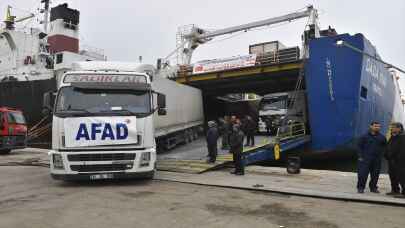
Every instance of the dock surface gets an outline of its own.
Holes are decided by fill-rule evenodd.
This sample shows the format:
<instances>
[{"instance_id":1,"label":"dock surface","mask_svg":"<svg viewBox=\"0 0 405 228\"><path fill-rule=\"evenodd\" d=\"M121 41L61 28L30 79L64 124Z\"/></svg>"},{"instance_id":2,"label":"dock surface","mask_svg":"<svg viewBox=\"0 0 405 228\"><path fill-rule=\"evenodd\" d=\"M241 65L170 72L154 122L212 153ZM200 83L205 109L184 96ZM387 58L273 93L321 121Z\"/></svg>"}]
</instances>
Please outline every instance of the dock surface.
<instances>
[{"instance_id":1,"label":"dock surface","mask_svg":"<svg viewBox=\"0 0 405 228\"><path fill-rule=\"evenodd\" d=\"M246 169L246 176L232 176L227 168L220 170L206 172L199 174L195 174L184 172L178 172L158 171L155 178L157 180L220 187L262 191L266 192L281 193L285 194L329 199L377 204L385 204L405 207L405 200L387 196L383 193L390 192L390 184L388 176L384 174L380 175L379 188L382 193L380 194L371 193L367 190L365 194L358 194L355 189L357 178L357 173L347 172L302 169L300 174L291 175L287 173L285 168L273 167L249 166ZM5 166L4 168L16 166L17 167L38 166L48 172L47 168L49 165L47 150L30 148L13 152L10 155L0 156L0 167ZM196 156L196 154L191 153L190 156ZM50 179L50 175L45 177ZM181 154L182 150L177 152ZM185 151L188 148L184 147Z\"/></svg>"},{"instance_id":2,"label":"dock surface","mask_svg":"<svg viewBox=\"0 0 405 228\"><path fill-rule=\"evenodd\" d=\"M246 176L240 176L231 175L228 171L223 171L208 172L196 175L192 174L173 172L166 172L160 171L155 178L158 180L173 181L183 183L196 184L210 186L262 191L296 195L346 201L374 203L377 204L387 204L401 206L405 207L405 199L400 199L384 195L390 191L390 184L388 175L384 174L380 176L379 185L380 194L370 193L367 189L364 194L358 194L356 188L357 174L355 173L333 171L315 170L311 170L303 169L301 174L288 174L284 168L270 167L251 166L246 168Z\"/></svg>"}]
</instances>

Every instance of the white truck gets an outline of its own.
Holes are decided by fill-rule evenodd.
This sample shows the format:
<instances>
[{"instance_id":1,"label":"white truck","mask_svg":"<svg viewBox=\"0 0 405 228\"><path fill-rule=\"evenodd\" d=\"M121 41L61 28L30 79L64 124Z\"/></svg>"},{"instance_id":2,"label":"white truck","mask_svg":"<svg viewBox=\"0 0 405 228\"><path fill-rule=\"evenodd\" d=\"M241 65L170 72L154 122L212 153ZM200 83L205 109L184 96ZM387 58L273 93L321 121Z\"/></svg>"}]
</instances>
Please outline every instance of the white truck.
<instances>
[{"instance_id":1,"label":"white truck","mask_svg":"<svg viewBox=\"0 0 405 228\"><path fill-rule=\"evenodd\" d=\"M263 96L259 104L259 116L258 129L259 133L275 134L284 121L286 124L288 120L304 123L306 119L305 115L306 111L306 108L304 91L301 90L296 92L293 91L277 93L269 94ZM292 108L291 106L291 102L293 102ZM295 100L293 101L294 97L295 93Z\"/></svg>"},{"instance_id":2,"label":"white truck","mask_svg":"<svg viewBox=\"0 0 405 228\"><path fill-rule=\"evenodd\" d=\"M157 149L169 149L178 143L187 142L195 138L203 123L203 109L201 92L197 89L183 85L157 75L153 65L112 62L82 62L74 64L73 70L64 74L60 80L57 93L50 92L44 95L44 112L53 114L52 135L52 149L49 153L51 175L54 179L65 180L86 180L136 178L152 178L154 174L157 153Z\"/></svg>"}]
</instances>

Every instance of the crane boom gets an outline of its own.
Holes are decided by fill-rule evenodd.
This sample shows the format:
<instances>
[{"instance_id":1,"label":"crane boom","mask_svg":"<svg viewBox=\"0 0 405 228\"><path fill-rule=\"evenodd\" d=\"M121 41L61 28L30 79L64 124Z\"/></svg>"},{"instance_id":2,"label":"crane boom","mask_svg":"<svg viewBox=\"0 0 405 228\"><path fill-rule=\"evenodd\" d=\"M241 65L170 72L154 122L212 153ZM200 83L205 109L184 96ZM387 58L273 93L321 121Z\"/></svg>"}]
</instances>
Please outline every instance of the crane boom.
<instances>
[{"instance_id":1,"label":"crane boom","mask_svg":"<svg viewBox=\"0 0 405 228\"><path fill-rule=\"evenodd\" d=\"M178 64L182 65L185 64L190 64L193 52L198 46L205 43L209 41L215 37L242 31L250 30L250 29L272 25L288 21L291 21L307 17L309 18L309 25L313 25L315 32L315 38L320 36L318 23L317 22L318 17L317 10L311 5L306 8L306 11L296 12L292 13L281 16L258 21L213 31L210 32L198 27L194 27L187 33L182 35L182 40L178 44L175 50L168 55L164 60L168 60L173 54L178 53Z\"/></svg>"},{"instance_id":2,"label":"crane boom","mask_svg":"<svg viewBox=\"0 0 405 228\"><path fill-rule=\"evenodd\" d=\"M30 15L25 17L19 18L14 21L16 23L24 21L32 18L35 17L35 16L36 15L31 13Z\"/></svg>"},{"instance_id":3,"label":"crane boom","mask_svg":"<svg viewBox=\"0 0 405 228\"><path fill-rule=\"evenodd\" d=\"M286 21L290 21L310 16L313 9L307 9L306 11L293 13L282 16L272 18L259 21L245 24L231 27L210 32L198 36L199 39L205 39L228 34L255 28L281 23Z\"/></svg>"}]
</instances>

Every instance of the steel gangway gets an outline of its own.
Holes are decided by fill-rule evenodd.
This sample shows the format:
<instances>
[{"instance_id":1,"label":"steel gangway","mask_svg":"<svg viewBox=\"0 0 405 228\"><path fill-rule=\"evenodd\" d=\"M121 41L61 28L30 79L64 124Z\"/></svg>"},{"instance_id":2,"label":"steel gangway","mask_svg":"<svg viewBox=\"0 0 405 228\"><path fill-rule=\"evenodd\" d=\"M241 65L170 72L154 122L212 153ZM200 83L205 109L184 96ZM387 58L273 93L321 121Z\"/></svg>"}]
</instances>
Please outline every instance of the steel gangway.
<instances>
[{"instance_id":1,"label":"steel gangway","mask_svg":"<svg viewBox=\"0 0 405 228\"><path fill-rule=\"evenodd\" d=\"M243 158L245 165L249 165L267 161L276 161L288 156L289 152L305 147L310 142L311 136L306 134L306 129L304 124L300 123L298 124L291 124L280 128L276 137L270 137L264 140L258 145L254 147L245 147L243 151ZM233 161L232 154L228 153L219 155L215 163L207 163L206 160L198 159L193 160L187 159L162 159L157 161L157 169L161 171L179 172L186 173L203 173L209 171L221 169L227 167L231 167Z\"/></svg>"}]
</instances>

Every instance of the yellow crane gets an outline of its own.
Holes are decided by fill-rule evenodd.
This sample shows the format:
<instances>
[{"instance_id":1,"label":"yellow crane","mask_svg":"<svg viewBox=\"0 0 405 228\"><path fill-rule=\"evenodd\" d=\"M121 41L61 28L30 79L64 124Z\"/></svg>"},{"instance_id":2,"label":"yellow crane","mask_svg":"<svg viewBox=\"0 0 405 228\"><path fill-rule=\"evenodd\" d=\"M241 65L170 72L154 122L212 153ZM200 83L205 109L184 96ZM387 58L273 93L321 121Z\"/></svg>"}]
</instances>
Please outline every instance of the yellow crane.
<instances>
[{"instance_id":1,"label":"yellow crane","mask_svg":"<svg viewBox=\"0 0 405 228\"><path fill-rule=\"evenodd\" d=\"M14 29L15 22L16 23L18 23L32 18L36 16L32 13L29 15L24 17L18 18L17 17L12 15L11 12L12 7L10 6L8 6L6 12L6 17L4 21L5 25L6 25L6 29L10 29L10 30Z\"/></svg>"}]
</instances>

